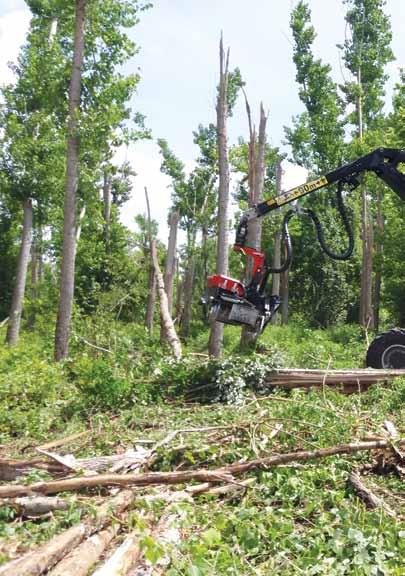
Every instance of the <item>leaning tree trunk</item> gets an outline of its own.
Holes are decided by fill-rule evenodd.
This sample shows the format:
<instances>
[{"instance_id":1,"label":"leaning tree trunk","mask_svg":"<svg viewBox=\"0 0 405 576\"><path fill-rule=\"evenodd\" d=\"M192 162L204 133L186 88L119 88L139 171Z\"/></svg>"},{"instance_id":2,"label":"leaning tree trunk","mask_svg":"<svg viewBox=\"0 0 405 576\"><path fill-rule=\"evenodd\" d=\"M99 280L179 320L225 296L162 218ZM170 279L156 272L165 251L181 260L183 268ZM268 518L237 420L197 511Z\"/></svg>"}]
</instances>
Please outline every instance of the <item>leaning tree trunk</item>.
<instances>
[{"instance_id":1,"label":"leaning tree trunk","mask_svg":"<svg viewBox=\"0 0 405 576\"><path fill-rule=\"evenodd\" d=\"M267 119L261 102L260 107L260 118L258 140L256 147L256 133L251 121L250 108L246 98L246 107L248 116L250 133L249 152L249 206L251 207L257 204L262 200L263 194L265 167L266 127ZM254 219L249 224L247 239L247 245L259 250L261 247L261 219ZM241 347L251 346L256 342L257 336L248 328L245 325L242 329L240 343ZM250 282L252 275L252 267L253 261L249 258L246 277L246 283Z\"/></svg>"},{"instance_id":2,"label":"leaning tree trunk","mask_svg":"<svg viewBox=\"0 0 405 576\"><path fill-rule=\"evenodd\" d=\"M152 232L151 215L149 199L147 187L144 188L147 209L148 227L149 260L148 293L146 306L145 325L150 335L152 335L154 318L154 309L156 300L157 284L156 274L152 254ZM145 258L146 256L146 249L145 251Z\"/></svg>"},{"instance_id":3,"label":"leaning tree trunk","mask_svg":"<svg viewBox=\"0 0 405 576\"><path fill-rule=\"evenodd\" d=\"M163 276L161 272L158 260L155 240L153 240L151 244L151 252L156 278L159 296L161 323L165 339L172 349L173 354L176 359L181 359L182 353L181 344L174 327L174 324L169 311L167 297L164 286Z\"/></svg>"},{"instance_id":4,"label":"leaning tree trunk","mask_svg":"<svg viewBox=\"0 0 405 576\"><path fill-rule=\"evenodd\" d=\"M18 342L21 316L25 291L27 271L29 262L32 239L32 225L33 219L32 200L29 198L24 201L24 215L22 237L21 245L17 265L17 273L13 292L6 338L6 342L10 345L14 345Z\"/></svg>"},{"instance_id":5,"label":"leaning tree trunk","mask_svg":"<svg viewBox=\"0 0 405 576\"><path fill-rule=\"evenodd\" d=\"M223 40L221 35L219 52L220 58L220 74L219 89L216 109L217 115L217 141L219 172L219 180L218 231L217 246L216 273L226 275L228 271L228 220L229 198L229 166L227 140L227 116L228 112L227 95L229 56L229 49L225 58L223 46ZM211 327L209 345L209 354L214 357L220 357L223 338L223 324L213 321Z\"/></svg>"},{"instance_id":6,"label":"leaning tree trunk","mask_svg":"<svg viewBox=\"0 0 405 576\"><path fill-rule=\"evenodd\" d=\"M85 33L85 16L86 0L76 0L75 31L73 61L69 93L69 105L66 168L63 240L59 302L55 338L55 360L59 361L67 357L68 353L70 327L74 292L74 281L76 246L76 197L78 178L79 131L78 116L80 108L81 78L84 55Z\"/></svg>"}]
</instances>

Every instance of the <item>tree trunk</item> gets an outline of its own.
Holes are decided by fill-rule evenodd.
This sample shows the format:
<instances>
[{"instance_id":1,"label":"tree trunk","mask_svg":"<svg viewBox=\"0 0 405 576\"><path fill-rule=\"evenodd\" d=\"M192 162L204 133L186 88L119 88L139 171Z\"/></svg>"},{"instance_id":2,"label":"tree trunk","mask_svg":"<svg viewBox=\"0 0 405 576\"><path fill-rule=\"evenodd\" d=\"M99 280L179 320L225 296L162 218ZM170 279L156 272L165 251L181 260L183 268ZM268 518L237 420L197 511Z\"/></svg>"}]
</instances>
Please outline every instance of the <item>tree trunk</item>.
<instances>
[{"instance_id":1,"label":"tree trunk","mask_svg":"<svg viewBox=\"0 0 405 576\"><path fill-rule=\"evenodd\" d=\"M263 193L265 166L266 128L267 119L261 102L260 107L260 118L258 140L256 147L256 134L255 129L252 125L249 105L245 94L247 112L248 116L250 136L249 149L249 208L262 201ZM247 237L247 245L259 250L261 247L261 220L257 218L249 222ZM244 347L255 344L257 336L247 327L243 325L241 335L240 346ZM253 260L249 258L246 271L246 283L250 282L252 275L252 270Z\"/></svg>"},{"instance_id":2,"label":"tree trunk","mask_svg":"<svg viewBox=\"0 0 405 576\"><path fill-rule=\"evenodd\" d=\"M372 225L369 218L369 209L366 191L362 182L361 187L361 227L362 249L361 289L360 290L360 325L367 329L373 328L374 318L372 304L372 262L373 240ZM361 69L359 68L357 74L357 79L358 95L356 104L358 125L358 137L361 142L363 139L363 113L362 90L362 82Z\"/></svg>"},{"instance_id":3,"label":"tree trunk","mask_svg":"<svg viewBox=\"0 0 405 576\"><path fill-rule=\"evenodd\" d=\"M187 338L189 335L190 325L192 314L192 308L194 285L195 268L195 264L194 245L192 251L188 257L187 268L185 272L184 279L183 291L184 297L184 305L181 324L181 333L184 338Z\"/></svg>"},{"instance_id":4,"label":"tree trunk","mask_svg":"<svg viewBox=\"0 0 405 576\"><path fill-rule=\"evenodd\" d=\"M154 309L156 298L156 275L153 263L152 250L152 234L151 219L150 206L147 188L145 186L144 190L147 208L148 224L149 260L150 258L148 285L148 293L145 320L145 325L150 335L153 333Z\"/></svg>"},{"instance_id":5,"label":"tree trunk","mask_svg":"<svg viewBox=\"0 0 405 576\"><path fill-rule=\"evenodd\" d=\"M361 285L360 314L360 324L366 329L372 329L374 326L374 319L372 303L372 278L373 256L373 228L370 220L368 202L364 188L361 190L362 206L362 262Z\"/></svg>"},{"instance_id":6,"label":"tree trunk","mask_svg":"<svg viewBox=\"0 0 405 576\"><path fill-rule=\"evenodd\" d=\"M104 172L103 195L103 208L104 228L104 232L106 247L108 247L110 236L110 231L111 209L111 175L106 171Z\"/></svg>"},{"instance_id":7,"label":"tree trunk","mask_svg":"<svg viewBox=\"0 0 405 576\"><path fill-rule=\"evenodd\" d=\"M376 243L375 253L376 255L376 267L374 285L373 301L374 319L374 327L377 331L379 329L380 313L380 301L382 278L382 269L383 247L384 220L382 201L382 195L381 190L378 190L377 203L377 216L376 221L378 237Z\"/></svg>"},{"instance_id":8,"label":"tree trunk","mask_svg":"<svg viewBox=\"0 0 405 576\"><path fill-rule=\"evenodd\" d=\"M219 181L218 230L217 249L216 270L217 274L222 274L226 275L228 271L228 218L229 196L229 168L227 138L227 115L228 111L227 98L228 73L229 59L229 49L225 59L225 53L223 47L223 40L221 35L219 51L220 61L220 75L219 88L216 111L217 113L217 140L219 171ZM223 337L223 323L212 322L211 327L209 345L209 354L214 357L219 357L221 353Z\"/></svg>"},{"instance_id":9,"label":"tree trunk","mask_svg":"<svg viewBox=\"0 0 405 576\"><path fill-rule=\"evenodd\" d=\"M175 272L176 255L177 237L178 224L180 219L180 215L178 211L174 211L170 213L169 220L170 227L167 252L164 277L164 283L168 301L169 312L172 314L173 304L173 287Z\"/></svg>"},{"instance_id":10,"label":"tree trunk","mask_svg":"<svg viewBox=\"0 0 405 576\"><path fill-rule=\"evenodd\" d=\"M156 278L152 263L149 270L148 289L148 294L146 307L145 322L145 326L151 336L153 329L154 314L154 310L156 299Z\"/></svg>"},{"instance_id":11,"label":"tree trunk","mask_svg":"<svg viewBox=\"0 0 405 576\"><path fill-rule=\"evenodd\" d=\"M156 278L159 296L160 308L161 322L166 340L170 346L176 359L181 359L182 353L181 344L174 327L172 319L168 309L168 304L166 292L165 292L163 276L160 269L158 261L155 241L153 240L151 244L151 252Z\"/></svg>"},{"instance_id":12,"label":"tree trunk","mask_svg":"<svg viewBox=\"0 0 405 576\"><path fill-rule=\"evenodd\" d=\"M24 210L24 214L22 236L21 245L17 265L17 270L15 283L13 292L6 338L6 342L10 345L14 345L18 342L21 316L25 291L27 271L29 262L32 239L32 224L33 220L32 201L29 197L24 202L23 206Z\"/></svg>"},{"instance_id":13,"label":"tree trunk","mask_svg":"<svg viewBox=\"0 0 405 576\"><path fill-rule=\"evenodd\" d=\"M179 324L181 323L183 310L183 293L184 279L183 279L178 275L177 287L176 292L176 304L175 321Z\"/></svg>"},{"instance_id":14,"label":"tree trunk","mask_svg":"<svg viewBox=\"0 0 405 576\"><path fill-rule=\"evenodd\" d=\"M274 238L274 248L273 267L278 268L280 267L281 259L281 246L282 234L280 231L276 231ZM272 295L280 296L281 274L272 274ZM277 315L275 314L271 319L271 324L274 325L277 323Z\"/></svg>"},{"instance_id":15,"label":"tree trunk","mask_svg":"<svg viewBox=\"0 0 405 576\"><path fill-rule=\"evenodd\" d=\"M281 319L282 325L287 325L289 318L289 270L287 270L281 274L280 283L280 296L282 301L281 306Z\"/></svg>"},{"instance_id":16,"label":"tree trunk","mask_svg":"<svg viewBox=\"0 0 405 576\"><path fill-rule=\"evenodd\" d=\"M41 244L42 242L40 225L38 228L37 233L33 234L33 238L31 248L31 304L35 303L39 295L39 285L41 269ZM34 305L27 320L27 327L29 330L33 330L35 325L36 317L35 304Z\"/></svg>"},{"instance_id":17,"label":"tree trunk","mask_svg":"<svg viewBox=\"0 0 405 576\"><path fill-rule=\"evenodd\" d=\"M78 116L80 108L81 77L84 54L85 32L85 14L86 0L76 0L75 30L73 62L69 93L69 113L67 130L68 134L67 140L66 175L65 187L64 220L62 258L61 267L60 294L55 337L55 360L60 361L68 356L69 337L74 291L74 281L76 246L76 228L75 224L76 200L76 195L78 179L78 155L79 151Z\"/></svg>"}]
</instances>

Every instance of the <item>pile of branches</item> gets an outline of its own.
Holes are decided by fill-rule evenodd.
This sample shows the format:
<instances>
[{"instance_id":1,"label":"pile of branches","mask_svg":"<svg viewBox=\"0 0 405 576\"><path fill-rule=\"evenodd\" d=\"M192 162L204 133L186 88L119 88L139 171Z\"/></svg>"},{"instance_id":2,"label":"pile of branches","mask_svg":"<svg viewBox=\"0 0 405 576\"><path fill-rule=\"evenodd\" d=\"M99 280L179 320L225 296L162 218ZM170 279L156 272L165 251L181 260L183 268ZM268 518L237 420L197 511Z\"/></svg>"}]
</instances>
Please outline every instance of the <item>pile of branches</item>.
<instances>
[{"instance_id":1,"label":"pile of branches","mask_svg":"<svg viewBox=\"0 0 405 576\"><path fill-rule=\"evenodd\" d=\"M385 435L364 441L316 449L272 454L252 459L244 459L216 468L190 467L164 472L151 470L163 451L167 451L174 440L190 433L213 434L235 432L233 425L173 430L149 448L144 447L149 441L139 442L136 447L121 454L79 459L71 455L63 456L52 450L73 437L37 448L40 458L20 460L0 459L0 497L2 505L13 508L23 518L34 518L68 507L65 493L81 491L98 496L103 489L103 500L88 517L52 538L45 544L9 561L0 567L0 576L37 576L43 574L54 576L112 576L116 575L141 576L162 574L170 559L164 556L154 566L147 560L142 542L146 535L157 543L178 543L181 539L181 514L178 508L171 510L170 503L197 498L201 493L219 497L236 497L252 487L257 480L253 472L340 455L348 455L372 451L376 458L376 463L361 470L353 470L347 479L350 486L370 508L380 508L385 513L395 517L395 512L366 486L359 475L367 469L376 472L394 471L403 477L405 460L401 450L405 445L405 438L401 438L392 423L387 421L385 425ZM141 502L155 500L166 502L160 517L156 518L148 507L137 511L142 519L143 529L136 528L125 535L124 531L131 509ZM53 480L22 484L21 479L31 470L45 470L52 476ZM281 424L274 426L270 436L274 437L283 429Z\"/></svg>"}]
</instances>

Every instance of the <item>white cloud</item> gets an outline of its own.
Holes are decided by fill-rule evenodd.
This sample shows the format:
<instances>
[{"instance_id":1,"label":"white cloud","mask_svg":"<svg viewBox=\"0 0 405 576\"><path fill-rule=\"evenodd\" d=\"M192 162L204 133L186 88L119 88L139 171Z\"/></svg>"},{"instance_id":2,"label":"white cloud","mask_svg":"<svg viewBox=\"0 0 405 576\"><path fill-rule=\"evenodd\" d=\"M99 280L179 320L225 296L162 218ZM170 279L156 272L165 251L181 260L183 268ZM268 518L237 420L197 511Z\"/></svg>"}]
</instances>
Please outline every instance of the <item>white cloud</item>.
<instances>
[{"instance_id":1,"label":"white cloud","mask_svg":"<svg viewBox=\"0 0 405 576\"><path fill-rule=\"evenodd\" d=\"M283 173L282 174L282 182L281 187L283 191L285 191L305 183L308 177L308 171L303 167L292 163L288 161L283 161L282 164Z\"/></svg>"},{"instance_id":2,"label":"white cloud","mask_svg":"<svg viewBox=\"0 0 405 576\"><path fill-rule=\"evenodd\" d=\"M12 83L15 79L13 74L8 65L9 61L16 63L21 46L24 42L28 31L31 15L29 10L16 10L7 13L0 18L0 84L5 84Z\"/></svg>"},{"instance_id":3,"label":"white cloud","mask_svg":"<svg viewBox=\"0 0 405 576\"><path fill-rule=\"evenodd\" d=\"M170 178L164 174L160 172L161 159L155 142L151 141L145 141L132 146L127 150L121 149L115 157L115 163L120 163L124 161L129 161L133 169L137 174L133 179L133 188L131 198L122 210L121 217L122 222L133 231L136 227L134 219L137 214L146 214L147 212L144 187L147 188L150 202L151 214L151 218L159 222L159 238L166 243L168 232L167 219L171 201Z\"/></svg>"}]
</instances>

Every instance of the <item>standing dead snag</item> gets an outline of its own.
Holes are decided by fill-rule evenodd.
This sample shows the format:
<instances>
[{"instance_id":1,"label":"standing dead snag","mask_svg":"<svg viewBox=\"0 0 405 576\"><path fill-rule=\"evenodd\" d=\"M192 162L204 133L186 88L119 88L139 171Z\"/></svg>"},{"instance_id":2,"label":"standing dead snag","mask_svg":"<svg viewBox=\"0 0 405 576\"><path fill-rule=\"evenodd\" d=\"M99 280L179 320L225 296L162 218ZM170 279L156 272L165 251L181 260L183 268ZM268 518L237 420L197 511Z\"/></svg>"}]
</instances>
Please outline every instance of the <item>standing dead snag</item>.
<instances>
[{"instance_id":1,"label":"standing dead snag","mask_svg":"<svg viewBox=\"0 0 405 576\"><path fill-rule=\"evenodd\" d=\"M220 76L218 96L216 109L217 115L217 142L219 171L218 230L217 249L216 270L217 274L227 275L228 271L228 223L229 201L229 167L227 137L227 126L228 106L227 95L229 75L229 49L226 56L223 47L223 40L221 35L219 51L220 55ZM223 334L223 324L215 321L211 324L209 347L210 356L219 357L221 353Z\"/></svg>"},{"instance_id":2,"label":"standing dead snag","mask_svg":"<svg viewBox=\"0 0 405 576\"><path fill-rule=\"evenodd\" d=\"M182 354L181 344L174 327L173 321L169 311L167 296L165 290L163 276L158 261L155 241L153 240L151 244L151 249L153 264L155 272L157 283L159 297L162 328L163 333L171 348L176 359L181 358Z\"/></svg>"},{"instance_id":3,"label":"standing dead snag","mask_svg":"<svg viewBox=\"0 0 405 576\"><path fill-rule=\"evenodd\" d=\"M263 196L265 169L266 131L267 116L264 111L262 103L260 105L260 118L258 139L256 136L256 131L255 127L252 123L250 107L247 98L246 94L244 91L246 108L249 126L249 166L248 171L249 193L249 207L256 205L262 200ZM247 237L247 245L259 250L261 246L261 219L255 219L250 222ZM242 347L253 343L257 338L248 327L244 326L242 328L240 343ZM246 271L246 281L249 282L252 276L253 264L252 258L249 258Z\"/></svg>"}]
</instances>

